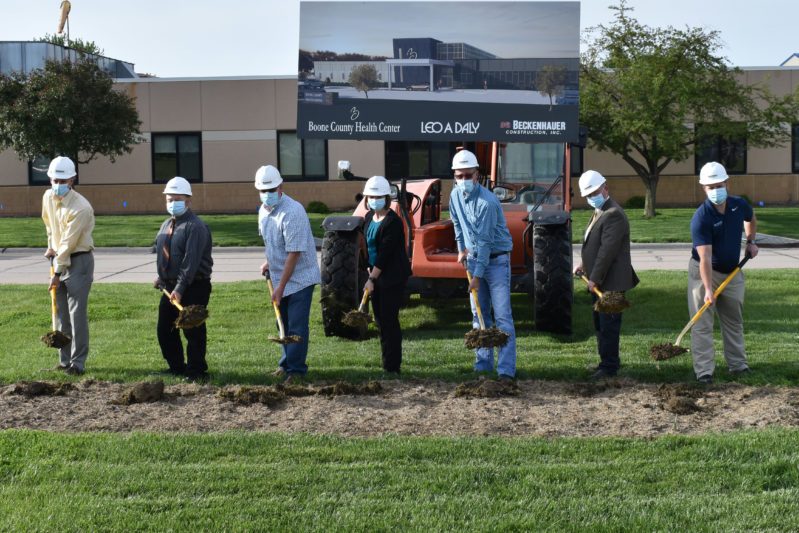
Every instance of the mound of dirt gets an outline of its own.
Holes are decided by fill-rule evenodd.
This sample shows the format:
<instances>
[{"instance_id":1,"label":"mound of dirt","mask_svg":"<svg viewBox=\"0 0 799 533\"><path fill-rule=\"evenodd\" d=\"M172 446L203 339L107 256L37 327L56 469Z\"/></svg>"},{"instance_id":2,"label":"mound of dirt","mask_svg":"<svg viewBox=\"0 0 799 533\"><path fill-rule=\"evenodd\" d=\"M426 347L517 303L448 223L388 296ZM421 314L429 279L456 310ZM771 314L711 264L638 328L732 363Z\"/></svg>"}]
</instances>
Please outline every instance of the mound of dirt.
<instances>
[{"instance_id":1,"label":"mound of dirt","mask_svg":"<svg viewBox=\"0 0 799 533\"><path fill-rule=\"evenodd\" d=\"M506 396L518 396L520 392L518 384L514 381L484 380L476 380L459 384L455 389L454 394L455 397L488 398L496 398Z\"/></svg>"},{"instance_id":2,"label":"mound of dirt","mask_svg":"<svg viewBox=\"0 0 799 533\"><path fill-rule=\"evenodd\" d=\"M683 384L663 384L658 387L656 394L660 401L663 409L672 413L680 415L688 415L702 410L696 400L703 397L703 392L696 387Z\"/></svg>"},{"instance_id":3,"label":"mound of dirt","mask_svg":"<svg viewBox=\"0 0 799 533\"><path fill-rule=\"evenodd\" d=\"M242 405L250 405L258 403L270 406L276 405L291 397L304 397L317 395L330 396L353 395L373 395L381 393L383 389L380 383L374 380L364 384L355 384L347 382L339 382L329 385L317 386L287 385L279 384L272 386L230 386L221 388L218 393L220 398Z\"/></svg>"},{"instance_id":4,"label":"mound of dirt","mask_svg":"<svg viewBox=\"0 0 799 533\"><path fill-rule=\"evenodd\" d=\"M653 360L659 361L662 360L666 360L678 356L687 352L687 349L670 343L656 344L650 348L650 354Z\"/></svg>"},{"instance_id":5,"label":"mound of dirt","mask_svg":"<svg viewBox=\"0 0 799 533\"><path fill-rule=\"evenodd\" d=\"M46 346L59 349L63 347L67 346L71 344L71 337L67 336L67 335L60 331L51 331L41 337L41 340Z\"/></svg>"},{"instance_id":6,"label":"mound of dirt","mask_svg":"<svg viewBox=\"0 0 799 533\"><path fill-rule=\"evenodd\" d=\"M46 381L22 381L15 384L11 385L7 392L9 394L23 395L28 397L45 396L63 396L74 389L74 385L70 383Z\"/></svg>"},{"instance_id":7,"label":"mound of dirt","mask_svg":"<svg viewBox=\"0 0 799 533\"><path fill-rule=\"evenodd\" d=\"M368 327L368 325L373 321L372 316L365 312L357 310L348 311L343 317L342 321L345 325L359 329Z\"/></svg>"},{"instance_id":8,"label":"mound of dirt","mask_svg":"<svg viewBox=\"0 0 799 533\"><path fill-rule=\"evenodd\" d=\"M630 302L625 297L624 292L608 291L603 292L603 297L597 300L594 305L594 310L603 313L620 313L631 306Z\"/></svg>"},{"instance_id":9,"label":"mound of dirt","mask_svg":"<svg viewBox=\"0 0 799 533\"><path fill-rule=\"evenodd\" d=\"M206 307L202 305L188 305L181 310L174 324L176 328L184 329L188 329L200 326L202 324L208 319L209 313Z\"/></svg>"},{"instance_id":10,"label":"mound of dirt","mask_svg":"<svg viewBox=\"0 0 799 533\"><path fill-rule=\"evenodd\" d=\"M486 348L497 347L501 347L506 345L509 339L509 335L495 327L491 327L484 330L480 329L473 329L464 335L466 348L473 349L484 347Z\"/></svg>"},{"instance_id":11,"label":"mound of dirt","mask_svg":"<svg viewBox=\"0 0 799 533\"><path fill-rule=\"evenodd\" d=\"M148 403L160 401L164 398L164 382L160 380L155 382L140 382L127 389L115 399L109 403L116 405L129 405L139 403Z\"/></svg>"},{"instance_id":12,"label":"mound of dirt","mask_svg":"<svg viewBox=\"0 0 799 533\"><path fill-rule=\"evenodd\" d=\"M612 380L605 380L593 382L582 382L571 384L567 386L567 391L574 396L587 398L595 396L604 392L610 389L621 389L624 385L620 380L614 379Z\"/></svg>"}]
</instances>

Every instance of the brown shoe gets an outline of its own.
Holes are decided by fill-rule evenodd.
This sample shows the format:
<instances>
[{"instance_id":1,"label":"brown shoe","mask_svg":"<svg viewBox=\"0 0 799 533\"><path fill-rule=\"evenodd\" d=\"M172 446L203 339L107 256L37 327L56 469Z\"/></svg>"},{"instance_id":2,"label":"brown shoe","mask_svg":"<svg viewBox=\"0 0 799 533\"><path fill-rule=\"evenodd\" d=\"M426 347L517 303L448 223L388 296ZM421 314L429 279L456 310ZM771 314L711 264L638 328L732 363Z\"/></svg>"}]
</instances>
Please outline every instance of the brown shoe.
<instances>
[{"instance_id":1,"label":"brown shoe","mask_svg":"<svg viewBox=\"0 0 799 533\"><path fill-rule=\"evenodd\" d=\"M270 375L274 377L282 377L286 374L286 370L282 367L278 367L275 371L273 371Z\"/></svg>"}]
</instances>

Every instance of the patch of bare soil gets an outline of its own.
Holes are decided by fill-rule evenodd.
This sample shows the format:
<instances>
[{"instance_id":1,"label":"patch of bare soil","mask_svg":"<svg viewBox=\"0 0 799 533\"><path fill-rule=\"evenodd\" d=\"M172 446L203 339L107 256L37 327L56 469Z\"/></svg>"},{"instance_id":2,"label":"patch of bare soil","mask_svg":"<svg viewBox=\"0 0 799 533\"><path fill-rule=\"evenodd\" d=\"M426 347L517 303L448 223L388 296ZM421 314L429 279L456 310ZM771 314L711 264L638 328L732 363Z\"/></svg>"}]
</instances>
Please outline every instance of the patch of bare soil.
<instances>
[{"instance_id":1,"label":"patch of bare soil","mask_svg":"<svg viewBox=\"0 0 799 533\"><path fill-rule=\"evenodd\" d=\"M165 386L161 398L127 404L111 403L118 398L138 397L137 384L120 384L87 380L72 384L31 385L20 383L0 387L0 428L26 428L59 431L178 431L201 432L233 430L300 432L354 436L400 435L496 435L653 437L668 434L693 434L775 426L799 427L799 387L754 387L729 383L704 388L683 384L653 385L617 378L600 383L582 384L532 380L515 382L516 394L456 395L457 384L438 381L392 380L362 384L323 384L264 387L216 387L208 385L185 384ZM501 386L491 379L480 384L488 388ZM272 401L269 394L281 396L280 401Z\"/></svg>"}]
</instances>

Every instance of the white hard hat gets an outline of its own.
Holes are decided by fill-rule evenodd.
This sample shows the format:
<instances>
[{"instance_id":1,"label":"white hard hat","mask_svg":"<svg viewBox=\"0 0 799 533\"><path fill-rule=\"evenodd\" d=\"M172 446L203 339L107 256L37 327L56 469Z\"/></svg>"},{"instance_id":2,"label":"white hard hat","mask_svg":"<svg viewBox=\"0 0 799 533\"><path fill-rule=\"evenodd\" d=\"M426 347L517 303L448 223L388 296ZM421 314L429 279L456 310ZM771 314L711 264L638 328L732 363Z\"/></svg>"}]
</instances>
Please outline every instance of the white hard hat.
<instances>
[{"instance_id":1,"label":"white hard hat","mask_svg":"<svg viewBox=\"0 0 799 533\"><path fill-rule=\"evenodd\" d=\"M606 181L603 175L596 171L592 170L585 171L579 179L579 185L581 196L585 197L593 193L603 185Z\"/></svg>"},{"instance_id":2,"label":"white hard hat","mask_svg":"<svg viewBox=\"0 0 799 533\"><path fill-rule=\"evenodd\" d=\"M716 162L708 162L701 168L699 182L702 185L711 185L725 182L728 178L728 176L724 166Z\"/></svg>"},{"instance_id":3,"label":"white hard hat","mask_svg":"<svg viewBox=\"0 0 799 533\"><path fill-rule=\"evenodd\" d=\"M283 181L283 180L278 169L271 165L267 165L259 167L255 174L255 188L261 190L273 189L279 186Z\"/></svg>"},{"instance_id":4,"label":"white hard hat","mask_svg":"<svg viewBox=\"0 0 799 533\"><path fill-rule=\"evenodd\" d=\"M479 166L476 156L471 152L467 150L461 150L454 155L452 162L452 170L466 169L473 168L478 168Z\"/></svg>"},{"instance_id":5,"label":"white hard hat","mask_svg":"<svg viewBox=\"0 0 799 533\"><path fill-rule=\"evenodd\" d=\"M363 192L363 196L383 196L391 194L390 185L387 179L382 176L373 176L367 180Z\"/></svg>"},{"instance_id":6,"label":"white hard hat","mask_svg":"<svg viewBox=\"0 0 799 533\"><path fill-rule=\"evenodd\" d=\"M69 179L76 176L76 170L73 162L69 157L58 156L51 161L46 175L52 179Z\"/></svg>"},{"instance_id":7,"label":"white hard hat","mask_svg":"<svg viewBox=\"0 0 799 533\"><path fill-rule=\"evenodd\" d=\"M184 195L188 196L192 196L191 186L187 180L182 177L176 176L167 182L162 194Z\"/></svg>"}]
</instances>

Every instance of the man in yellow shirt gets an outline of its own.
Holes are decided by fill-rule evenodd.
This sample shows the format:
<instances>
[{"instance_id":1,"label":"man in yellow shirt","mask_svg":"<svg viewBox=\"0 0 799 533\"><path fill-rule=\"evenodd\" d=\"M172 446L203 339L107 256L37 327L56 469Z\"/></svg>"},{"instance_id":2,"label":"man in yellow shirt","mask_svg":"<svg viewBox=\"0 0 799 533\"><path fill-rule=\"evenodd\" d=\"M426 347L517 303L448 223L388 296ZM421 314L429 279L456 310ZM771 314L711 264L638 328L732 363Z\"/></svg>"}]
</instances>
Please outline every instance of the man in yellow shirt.
<instances>
[{"instance_id":1,"label":"man in yellow shirt","mask_svg":"<svg viewBox=\"0 0 799 533\"><path fill-rule=\"evenodd\" d=\"M48 289L56 288L58 310L59 330L72 338L72 343L60 349L60 362L56 368L72 375L83 375L89 348L89 335L87 310L89 293L93 280L94 266L92 233L95 223L93 208L84 197L72 189L76 172L74 163L68 158L59 156L51 161L47 174L51 181L51 188L45 192L42 202L42 218L47 231L48 248L44 256L52 260L55 273L51 279Z\"/></svg>"}]
</instances>

